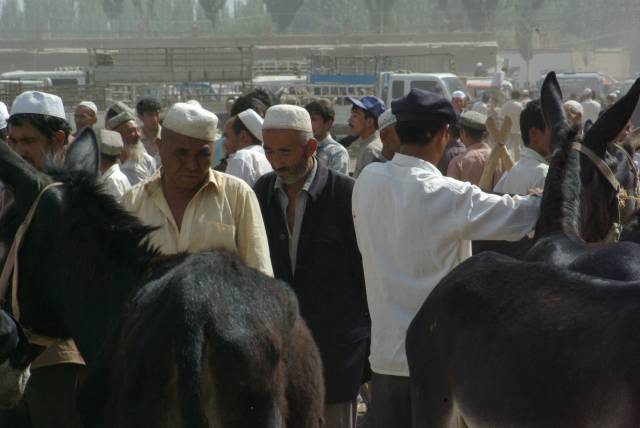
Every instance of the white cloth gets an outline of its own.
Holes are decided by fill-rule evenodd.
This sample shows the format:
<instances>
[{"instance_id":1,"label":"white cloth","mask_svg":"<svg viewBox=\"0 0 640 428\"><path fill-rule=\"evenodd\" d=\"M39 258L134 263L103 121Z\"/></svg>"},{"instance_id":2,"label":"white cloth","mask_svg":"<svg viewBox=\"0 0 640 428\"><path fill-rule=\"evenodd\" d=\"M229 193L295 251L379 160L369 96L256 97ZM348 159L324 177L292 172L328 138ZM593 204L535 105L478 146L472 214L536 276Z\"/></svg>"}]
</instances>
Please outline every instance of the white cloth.
<instances>
[{"instance_id":1,"label":"white cloth","mask_svg":"<svg viewBox=\"0 0 640 428\"><path fill-rule=\"evenodd\" d=\"M102 176L102 180L105 192L113 197L119 203L120 203L124 195L131 187L129 180L121 170L118 163L114 163Z\"/></svg>"},{"instance_id":2,"label":"white cloth","mask_svg":"<svg viewBox=\"0 0 640 428\"><path fill-rule=\"evenodd\" d=\"M522 103L514 100L508 100L502 107L500 114L500 117L503 121L505 117L510 117L512 124L510 134L521 135L520 126L520 115L523 109Z\"/></svg>"},{"instance_id":3,"label":"white cloth","mask_svg":"<svg viewBox=\"0 0 640 428\"><path fill-rule=\"evenodd\" d=\"M549 167L547 162L540 154L525 146L521 154L521 159L514 165L512 169L501 178L494 188L494 192L522 195L527 195L529 190L533 188L544 188L545 181Z\"/></svg>"},{"instance_id":4,"label":"white cloth","mask_svg":"<svg viewBox=\"0 0 640 428\"><path fill-rule=\"evenodd\" d=\"M243 180L252 187L261 176L269 172L273 171L272 167L265 155L264 147L257 145L251 145L239 150L235 153L229 156L227 168L225 172Z\"/></svg>"},{"instance_id":5,"label":"white cloth","mask_svg":"<svg viewBox=\"0 0 640 428\"><path fill-rule=\"evenodd\" d=\"M174 103L166 114L162 126L167 129L182 135L200 140L214 142L217 138L217 133L218 117L213 113L201 107L187 103Z\"/></svg>"},{"instance_id":6,"label":"white cloth","mask_svg":"<svg viewBox=\"0 0 640 428\"><path fill-rule=\"evenodd\" d=\"M471 255L471 240L488 239L518 241L534 228L540 212L540 197L499 196L482 192L478 187L442 175L434 165L417 158L397 153L390 162L371 164L363 171L355 184L352 200L355 230L364 268L366 287L372 326L370 363L375 374L409 376L405 350L405 336L410 323L430 293L442 278L460 263Z\"/></svg>"},{"instance_id":7,"label":"white cloth","mask_svg":"<svg viewBox=\"0 0 640 428\"><path fill-rule=\"evenodd\" d=\"M156 163L153 157L152 157L145 151L141 160L137 162L135 162L130 158L122 164L120 169L128 179L131 185L134 186L140 182L145 180L153 175L156 170Z\"/></svg>"},{"instance_id":8,"label":"white cloth","mask_svg":"<svg viewBox=\"0 0 640 428\"><path fill-rule=\"evenodd\" d=\"M600 103L592 99L589 99L582 102L582 106L584 110L583 117L582 116L583 126L590 119L593 123L597 120L602 108Z\"/></svg>"},{"instance_id":9,"label":"white cloth","mask_svg":"<svg viewBox=\"0 0 640 428\"><path fill-rule=\"evenodd\" d=\"M8 109L7 109L6 105L2 102L0 102L0 129L4 129L8 126L7 121L9 117Z\"/></svg>"}]
</instances>

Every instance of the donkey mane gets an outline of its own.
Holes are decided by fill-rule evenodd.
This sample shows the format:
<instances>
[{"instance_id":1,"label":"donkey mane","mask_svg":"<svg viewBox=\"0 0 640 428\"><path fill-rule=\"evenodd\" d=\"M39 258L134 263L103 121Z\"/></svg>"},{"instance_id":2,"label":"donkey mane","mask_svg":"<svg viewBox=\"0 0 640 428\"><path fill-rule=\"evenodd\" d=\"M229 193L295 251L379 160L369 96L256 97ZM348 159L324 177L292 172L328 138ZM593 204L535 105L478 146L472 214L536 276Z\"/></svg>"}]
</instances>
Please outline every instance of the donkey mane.
<instances>
[{"instance_id":1,"label":"donkey mane","mask_svg":"<svg viewBox=\"0 0 640 428\"><path fill-rule=\"evenodd\" d=\"M104 191L103 185L88 173L81 171L55 171L50 173L53 180L65 183L67 211L71 213L83 213L72 219L75 228L81 233L90 230L98 235L100 246L109 250L113 261L117 263L126 261L126 265L134 267L134 271L140 274L144 274L153 259L159 255L159 250L149 244L149 234L158 228L145 226L134 216L122 208L118 202Z\"/></svg>"}]
</instances>

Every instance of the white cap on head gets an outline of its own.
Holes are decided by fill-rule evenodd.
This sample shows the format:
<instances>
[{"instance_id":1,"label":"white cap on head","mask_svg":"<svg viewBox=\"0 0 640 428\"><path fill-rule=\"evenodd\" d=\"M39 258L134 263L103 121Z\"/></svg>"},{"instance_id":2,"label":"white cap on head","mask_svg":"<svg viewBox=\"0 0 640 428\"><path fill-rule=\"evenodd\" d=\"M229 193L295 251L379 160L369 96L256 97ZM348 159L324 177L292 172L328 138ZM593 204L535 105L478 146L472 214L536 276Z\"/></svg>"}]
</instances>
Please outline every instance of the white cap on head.
<instances>
[{"instance_id":1,"label":"white cap on head","mask_svg":"<svg viewBox=\"0 0 640 428\"><path fill-rule=\"evenodd\" d=\"M253 109L248 109L240 113L239 113L237 117L251 133L255 137L262 142L263 140L262 134L263 120Z\"/></svg>"},{"instance_id":2,"label":"white cap on head","mask_svg":"<svg viewBox=\"0 0 640 428\"><path fill-rule=\"evenodd\" d=\"M3 102L0 102L0 129L3 129L7 127L7 120L9 116L8 110L6 106Z\"/></svg>"},{"instance_id":3,"label":"white cap on head","mask_svg":"<svg viewBox=\"0 0 640 428\"><path fill-rule=\"evenodd\" d=\"M163 127L181 135L201 140L213 142L217 137L217 132L218 118L214 113L192 104L184 103L176 103L167 111L163 123Z\"/></svg>"},{"instance_id":4,"label":"white cap on head","mask_svg":"<svg viewBox=\"0 0 640 428\"><path fill-rule=\"evenodd\" d=\"M62 99L56 95L37 91L26 91L15 98L11 110L11 115L18 114L38 114L51 116L66 120L66 117L63 104Z\"/></svg>"},{"instance_id":5,"label":"white cap on head","mask_svg":"<svg viewBox=\"0 0 640 428\"><path fill-rule=\"evenodd\" d=\"M466 99L466 95L464 92L457 90L459 91L454 91L452 94L452 98L455 99L459 99L463 100Z\"/></svg>"},{"instance_id":6,"label":"white cap on head","mask_svg":"<svg viewBox=\"0 0 640 428\"><path fill-rule=\"evenodd\" d=\"M300 106L280 104L270 107L266 112L262 128L263 130L274 129L295 130L305 132L313 132L312 128L310 115L306 109Z\"/></svg>"},{"instance_id":7,"label":"white cap on head","mask_svg":"<svg viewBox=\"0 0 640 428\"><path fill-rule=\"evenodd\" d=\"M379 131L381 131L392 125L393 125L397 122L396 118L397 117L393 114L391 109L386 109L378 118Z\"/></svg>"},{"instance_id":8,"label":"white cap on head","mask_svg":"<svg viewBox=\"0 0 640 428\"><path fill-rule=\"evenodd\" d=\"M76 106L78 107L83 106L81 107L85 107L91 110L96 114L98 113L98 109L96 104L94 102L90 101L82 101Z\"/></svg>"},{"instance_id":9,"label":"white cap on head","mask_svg":"<svg viewBox=\"0 0 640 428\"><path fill-rule=\"evenodd\" d=\"M592 90L589 88L585 88L583 92L584 97L585 96L589 96L592 95Z\"/></svg>"},{"instance_id":10,"label":"white cap on head","mask_svg":"<svg viewBox=\"0 0 640 428\"><path fill-rule=\"evenodd\" d=\"M576 113L584 114L584 109L582 105L578 102L574 100L569 100L564 103L564 105L565 109L569 110L572 114L578 114Z\"/></svg>"}]
</instances>

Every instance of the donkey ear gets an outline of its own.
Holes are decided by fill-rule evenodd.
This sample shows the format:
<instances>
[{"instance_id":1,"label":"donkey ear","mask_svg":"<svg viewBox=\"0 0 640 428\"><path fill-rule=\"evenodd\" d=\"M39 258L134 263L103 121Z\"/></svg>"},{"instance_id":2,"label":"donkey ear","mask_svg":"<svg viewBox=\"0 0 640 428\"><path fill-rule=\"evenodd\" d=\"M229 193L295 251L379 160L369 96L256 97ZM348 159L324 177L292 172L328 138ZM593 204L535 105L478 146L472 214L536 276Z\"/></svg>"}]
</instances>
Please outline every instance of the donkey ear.
<instances>
[{"instance_id":1,"label":"donkey ear","mask_svg":"<svg viewBox=\"0 0 640 428\"><path fill-rule=\"evenodd\" d=\"M541 105L544 119L551 132L552 143L557 142L557 136L568 126L563 105L562 92L556 77L555 72L551 71L546 77L541 89Z\"/></svg>"},{"instance_id":2,"label":"donkey ear","mask_svg":"<svg viewBox=\"0 0 640 428\"><path fill-rule=\"evenodd\" d=\"M627 125L637 105L640 94L640 79L638 79L627 93L627 94L601 115L600 117L586 133L584 139L584 144L601 157L604 157L608 143L612 142L623 130Z\"/></svg>"},{"instance_id":3,"label":"donkey ear","mask_svg":"<svg viewBox=\"0 0 640 428\"><path fill-rule=\"evenodd\" d=\"M44 175L38 172L34 167L24 160L7 144L0 141L0 180L13 189L16 201L20 205L28 206L38 194Z\"/></svg>"},{"instance_id":4,"label":"donkey ear","mask_svg":"<svg viewBox=\"0 0 640 428\"><path fill-rule=\"evenodd\" d=\"M96 177L98 176L99 160L99 152L96 134L91 128L85 128L71 144L65 158L64 169L68 171L84 171Z\"/></svg>"}]
</instances>

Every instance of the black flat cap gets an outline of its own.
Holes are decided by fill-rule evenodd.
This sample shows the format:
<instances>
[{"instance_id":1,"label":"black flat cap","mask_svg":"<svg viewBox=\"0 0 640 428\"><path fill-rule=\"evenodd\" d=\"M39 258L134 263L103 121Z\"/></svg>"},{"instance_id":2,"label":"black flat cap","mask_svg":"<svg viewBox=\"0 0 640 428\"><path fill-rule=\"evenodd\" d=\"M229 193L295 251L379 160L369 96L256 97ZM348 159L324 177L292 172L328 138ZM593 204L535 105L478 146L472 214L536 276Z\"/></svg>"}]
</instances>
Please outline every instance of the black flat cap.
<instances>
[{"instance_id":1,"label":"black flat cap","mask_svg":"<svg viewBox=\"0 0 640 428\"><path fill-rule=\"evenodd\" d=\"M414 88L404 97L392 102L391 107L393 113L396 117L398 122L435 119L443 120L449 123L455 123L457 120L457 115L450 101L440 95L424 90Z\"/></svg>"}]
</instances>

